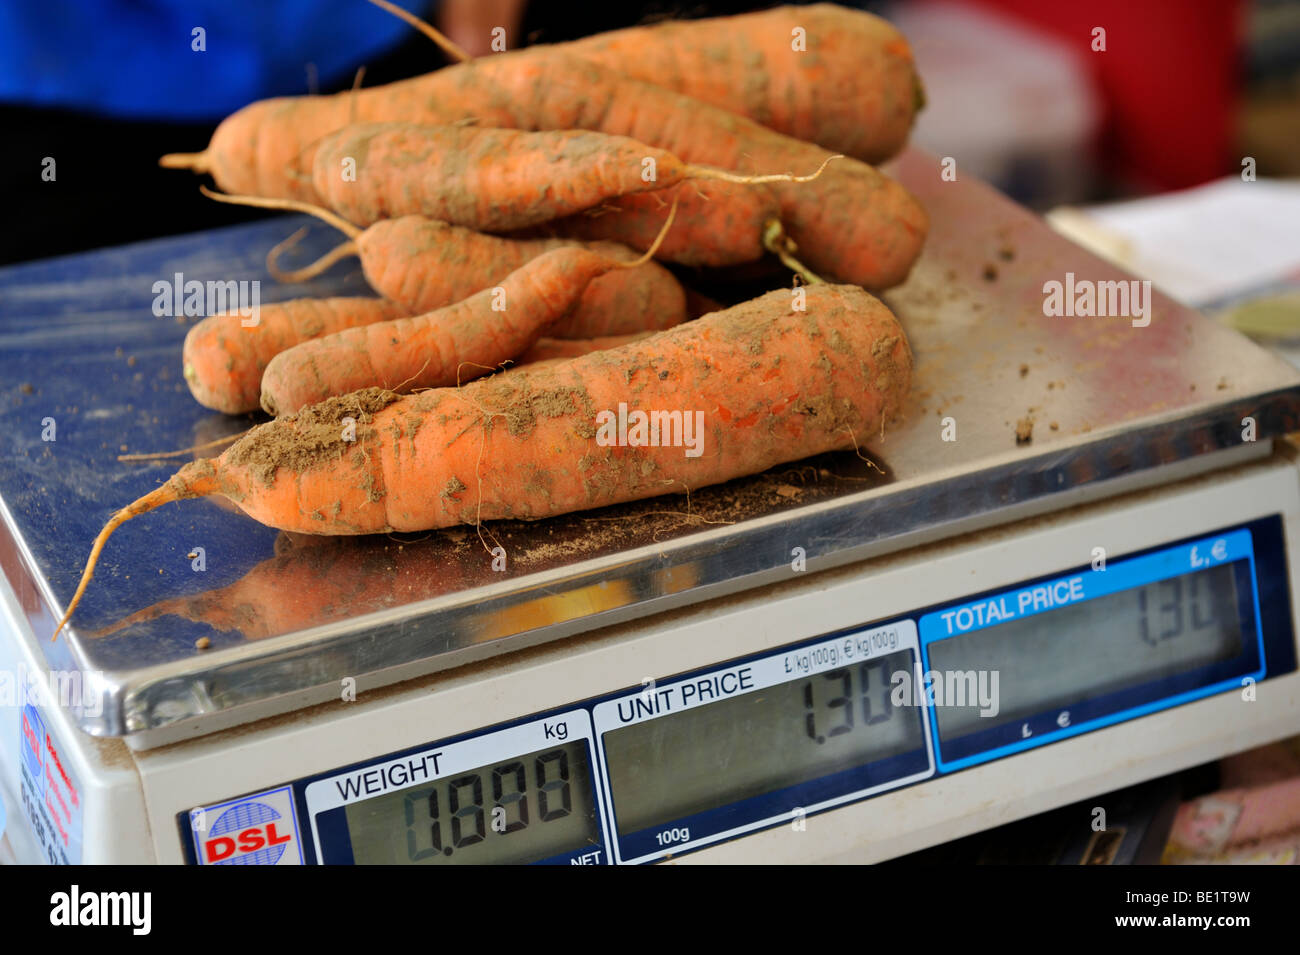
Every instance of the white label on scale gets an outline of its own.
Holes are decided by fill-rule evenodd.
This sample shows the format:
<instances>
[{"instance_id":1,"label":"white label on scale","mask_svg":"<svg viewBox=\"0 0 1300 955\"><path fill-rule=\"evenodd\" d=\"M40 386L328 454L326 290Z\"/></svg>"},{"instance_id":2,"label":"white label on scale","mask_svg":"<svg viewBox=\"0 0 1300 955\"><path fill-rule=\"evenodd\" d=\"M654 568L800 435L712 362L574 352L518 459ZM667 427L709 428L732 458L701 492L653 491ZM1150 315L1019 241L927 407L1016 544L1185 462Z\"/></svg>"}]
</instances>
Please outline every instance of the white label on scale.
<instances>
[{"instance_id":1,"label":"white label on scale","mask_svg":"<svg viewBox=\"0 0 1300 955\"><path fill-rule=\"evenodd\" d=\"M591 738L590 723L585 709L575 711L453 743L432 747L409 755L366 766L311 783L305 790L309 814L313 817L321 812L391 792L423 784L504 758L530 752L554 743Z\"/></svg>"}]
</instances>

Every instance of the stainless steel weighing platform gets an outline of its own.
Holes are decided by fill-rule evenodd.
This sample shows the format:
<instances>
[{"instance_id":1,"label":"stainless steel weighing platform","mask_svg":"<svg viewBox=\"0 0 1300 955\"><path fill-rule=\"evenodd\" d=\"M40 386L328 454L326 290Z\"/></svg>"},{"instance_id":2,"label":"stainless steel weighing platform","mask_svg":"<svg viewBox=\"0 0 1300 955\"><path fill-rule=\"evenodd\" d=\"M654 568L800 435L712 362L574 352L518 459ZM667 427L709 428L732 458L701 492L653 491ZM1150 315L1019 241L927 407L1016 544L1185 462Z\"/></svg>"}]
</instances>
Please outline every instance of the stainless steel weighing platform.
<instances>
[{"instance_id":1,"label":"stainless steel weighing platform","mask_svg":"<svg viewBox=\"0 0 1300 955\"><path fill-rule=\"evenodd\" d=\"M147 748L335 698L340 679L353 676L365 690L790 577L793 549L804 548L808 573L1270 455L1274 438L1300 427L1300 373L1239 335L1157 294L1149 327L1133 328L1129 318L1045 318L1043 284L1071 273L1097 281L1129 278L1051 232L1043 222L979 183L942 181L935 160L912 150L890 168L920 199L931 216L931 238L908 283L885 296L908 331L918 364L905 415L882 435L862 436L865 462L849 452L781 467L765 475L694 493L539 522L494 525L509 561L501 573L472 528L388 538L310 540L278 534L211 499L168 506L123 526L112 538L72 626L56 643L48 639L77 582L92 538L112 511L162 482L178 462L120 463L118 454L184 448L249 426L198 407L180 376L180 347L187 325L151 312L157 280L261 279L263 302L310 294L360 293L364 286L354 259L307 288L277 285L263 270L265 251L302 223L286 218L0 270L0 564L51 669L83 673L98 702L76 714L81 730ZM304 259L335 244L336 235L318 225L302 248ZM207 569L196 573L186 554L203 547ZM1032 421L1032 438L1018 443L1017 424ZM1246 417L1254 419L1256 441L1242 441ZM942 440L950 417L958 440Z\"/></svg>"}]
</instances>

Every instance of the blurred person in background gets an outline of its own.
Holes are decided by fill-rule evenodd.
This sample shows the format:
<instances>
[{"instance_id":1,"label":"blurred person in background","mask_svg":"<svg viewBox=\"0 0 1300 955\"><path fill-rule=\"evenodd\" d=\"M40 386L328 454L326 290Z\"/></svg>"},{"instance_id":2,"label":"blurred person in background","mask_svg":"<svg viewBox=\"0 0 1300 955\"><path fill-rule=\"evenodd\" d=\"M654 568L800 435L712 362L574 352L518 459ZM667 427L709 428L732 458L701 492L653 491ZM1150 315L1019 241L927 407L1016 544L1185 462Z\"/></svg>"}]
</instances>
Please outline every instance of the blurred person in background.
<instances>
[{"instance_id":1,"label":"blurred person in background","mask_svg":"<svg viewBox=\"0 0 1300 955\"><path fill-rule=\"evenodd\" d=\"M220 120L248 103L267 97L345 91L363 65L365 87L426 73L448 63L440 49L395 16L363 0L273 0L259 3L217 0L42 0L0 5L0 119L6 132L6 148L0 151L0 181L4 182L8 219L24 227L4 230L0 243L0 263L22 261L204 229L259 217L266 213L216 204L199 196L195 178L157 167L163 153L202 151ZM732 13L773 5L760 3L658 4L615 4L594 12L586 3L515 0L397 0L397 4L434 24L471 55L488 55L494 27L504 27L509 49L537 42L557 42L664 16Z\"/></svg>"},{"instance_id":2,"label":"blurred person in background","mask_svg":"<svg viewBox=\"0 0 1300 955\"><path fill-rule=\"evenodd\" d=\"M0 164L11 221L23 224L0 237L0 262L21 261L208 228L266 214L203 200L193 177L157 168L163 153L201 151L222 118L257 98L347 90L362 65L367 88L446 66L445 54L411 27L365 0L32 0L0 6L0 114L7 136ZM1271 35L1300 17L1300 0L1091 0L1087 3L1043 3L1039 0L946 0L968 10L993 12L1050 35L1074 48L1103 109L1095 149L1082 150L1095 175L1076 200L1194 185L1236 169L1245 47L1254 48L1244 24L1266 11ZM664 0L595 6L584 0L397 0L399 5L432 22L471 55L491 55L491 30L504 26L509 50L538 43L556 43L655 19L728 15L778 5L774 2ZM1278 135L1279 119L1297 112L1293 95L1253 125L1253 148L1274 144L1272 156L1294 156L1294 135ZM885 14L925 9L933 0L864 0L845 4ZM1098 25L1108 32L1105 52L1091 50L1090 37ZM1012 106L994 97L980 112L994 118ZM1284 52L1300 46L1300 34L1282 29ZM1003 188L1034 206L1035 198L1003 182ZM963 88L981 83L979 75L959 78Z\"/></svg>"},{"instance_id":3,"label":"blurred person in background","mask_svg":"<svg viewBox=\"0 0 1300 955\"><path fill-rule=\"evenodd\" d=\"M0 263L12 263L215 227L266 216L266 212L213 203L199 195L195 178L157 167L164 153L202 151L220 120L248 103L267 97L337 92L350 88L361 66L366 88L414 76L448 65L440 48L390 13L362 0L32 0L0 5L0 118L7 136L0 163L9 220L24 227L0 232ZM432 23L473 56L490 55L493 28L504 27L508 48L563 41L656 19L726 15L778 5L772 2L631 2L594 7L584 0L393 0L399 6Z\"/></svg>"}]
</instances>

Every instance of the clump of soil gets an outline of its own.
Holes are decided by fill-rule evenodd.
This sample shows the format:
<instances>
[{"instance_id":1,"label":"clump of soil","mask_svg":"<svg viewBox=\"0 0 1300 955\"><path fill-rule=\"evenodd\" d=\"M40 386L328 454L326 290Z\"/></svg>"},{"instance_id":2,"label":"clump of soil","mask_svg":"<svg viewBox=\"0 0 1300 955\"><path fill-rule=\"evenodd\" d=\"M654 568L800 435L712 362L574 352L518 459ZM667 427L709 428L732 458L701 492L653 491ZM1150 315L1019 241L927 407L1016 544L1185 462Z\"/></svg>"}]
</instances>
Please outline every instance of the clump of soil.
<instances>
[{"instance_id":1,"label":"clump of soil","mask_svg":"<svg viewBox=\"0 0 1300 955\"><path fill-rule=\"evenodd\" d=\"M367 429L375 414L401 398L396 393L379 388L368 388L310 405L293 414L257 427L228 450L227 459L233 466L246 467L253 476L269 487L273 485L276 473L282 467L298 472L309 470L323 462L335 462L350 448L363 444ZM355 442L345 440L345 418L352 418L356 424Z\"/></svg>"}]
</instances>

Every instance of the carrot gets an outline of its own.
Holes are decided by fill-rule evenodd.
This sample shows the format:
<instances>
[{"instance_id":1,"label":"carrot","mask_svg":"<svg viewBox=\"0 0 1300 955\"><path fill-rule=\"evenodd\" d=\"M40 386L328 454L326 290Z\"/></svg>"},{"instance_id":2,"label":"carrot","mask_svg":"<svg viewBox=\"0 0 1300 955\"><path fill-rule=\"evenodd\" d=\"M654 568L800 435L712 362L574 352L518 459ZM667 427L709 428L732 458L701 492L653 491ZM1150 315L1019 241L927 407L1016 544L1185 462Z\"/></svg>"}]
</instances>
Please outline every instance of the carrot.
<instances>
[{"instance_id":1,"label":"carrot","mask_svg":"<svg viewBox=\"0 0 1300 955\"><path fill-rule=\"evenodd\" d=\"M257 324L249 326L240 314L213 315L204 319L188 330L183 347L183 374L196 401L205 406L231 415L258 409L262 374L272 357L301 342L363 324L395 319L408 314L406 309L380 298L354 298L299 299L260 307Z\"/></svg>"},{"instance_id":2,"label":"carrot","mask_svg":"<svg viewBox=\"0 0 1300 955\"><path fill-rule=\"evenodd\" d=\"M742 115L792 137L872 163L882 162L902 149L924 98L908 42L890 23L871 14L831 4L788 6L723 18L664 22L605 33L561 45L560 49L637 79L662 86Z\"/></svg>"},{"instance_id":3,"label":"carrot","mask_svg":"<svg viewBox=\"0 0 1300 955\"><path fill-rule=\"evenodd\" d=\"M810 181L818 175L745 176L685 163L666 151L623 137L582 130L526 131L465 126L436 126L405 123L370 123L349 126L323 138L312 162L314 190L332 210L357 225L368 225L380 220L414 213L482 231L495 232L519 229L567 216L621 196L658 190L695 180L719 180L735 185L758 185L772 181ZM721 192L711 203L716 208L729 194Z\"/></svg>"},{"instance_id":4,"label":"carrot","mask_svg":"<svg viewBox=\"0 0 1300 955\"><path fill-rule=\"evenodd\" d=\"M454 385L487 374L528 349L561 317L570 311L591 280L614 269L636 267L653 254L653 249L642 260L622 261L577 246L550 250L511 273L496 288L486 289L458 303L421 315L360 326L298 344L271 359L262 378L261 406L270 414L289 413L332 396L376 386L398 391ZM672 208L663 225L660 238L670 230L677 210Z\"/></svg>"},{"instance_id":5,"label":"carrot","mask_svg":"<svg viewBox=\"0 0 1300 955\"><path fill-rule=\"evenodd\" d=\"M422 530L502 518L533 519L702 487L825 451L856 446L898 412L910 383L912 360L903 331L887 308L859 288L821 285L805 289L805 310L793 309L790 290L782 290L639 341L536 370L522 369L457 388L436 389L404 397L377 388L335 397L254 429L219 457L189 463L162 485L115 513L95 539L85 571L58 628L67 622L85 592L106 542L118 525L169 502L223 494L257 521L283 530L332 535ZM681 412L676 438L651 447L634 429L612 447L610 417L621 405L643 412Z\"/></svg>"},{"instance_id":6,"label":"carrot","mask_svg":"<svg viewBox=\"0 0 1300 955\"><path fill-rule=\"evenodd\" d=\"M767 188L720 182L691 182L652 192L626 195L603 202L600 206L520 232L516 236L555 235L591 241L614 241L642 251L652 245L663 210L672 202L679 202L678 222L656 254L656 259L697 267L722 267L754 261L764 255L764 231L770 223L779 221L779 209L774 195Z\"/></svg>"},{"instance_id":7,"label":"carrot","mask_svg":"<svg viewBox=\"0 0 1300 955\"><path fill-rule=\"evenodd\" d=\"M298 283L318 274L346 255L359 255L366 280L381 296L405 308L409 314L423 313L463 299L499 283L502 278L537 256L556 248L579 247L614 258L633 258L628 248L611 243L588 243L563 239L515 239L490 236L418 215L380 221L362 231L325 209L289 200L272 200L243 196L229 196L202 190L218 201L305 212L323 219L348 235L351 239L308 267L292 272L278 270L273 249L267 265L274 278ZM684 290L670 272L652 261L635 268L607 273L590 282L572 311L550 331L557 337L585 338L672 327L686 318Z\"/></svg>"},{"instance_id":8,"label":"carrot","mask_svg":"<svg viewBox=\"0 0 1300 955\"><path fill-rule=\"evenodd\" d=\"M763 172L816 169L831 156L819 147L791 139L740 117L636 80L622 79L591 63L576 63L543 50L521 52L515 60L492 59L452 67L431 75L452 74L442 83L457 93L466 87L491 90L493 102L505 100L518 117L515 126L582 129L591 126L660 146L687 161L728 169ZM842 159L828 166L814 182L770 184L780 204L781 220L798 250L798 257L817 275L880 290L903 281L920 251L927 227L925 213L902 186L855 159Z\"/></svg>"},{"instance_id":9,"label":"carrot","mask_svg":"<svg viewBox=\"0 0 1300 955\"><path fill-rule=\"evenodd\" d=\"M515 366L533 365L542 362L565 361L599 351L617 348L645 338L652 333L642 332L628 335L606 336L587 339L562 339L547 337L541 337L515 360Z\"/></svg>"},{"instance_id":10,"label":"carrot","mask_svg":"<svg viewBox=\"0 0 1300 955\"><path fill-rule=\"evenodd\" d=\"M480 125L524 129L591 129L632 138L666 150L687 162L743 172L778 173L816 169L832 154L814 145L795 140L725 110L642 81L623 77L604 67L539 47L449 67L414 79L338 96L269 100L247 106L222 122L204 154L164 158L164 164L211 172L224 189L272 197L315 197L303 156L319 138L354 121L402 121L441 124L474 117ZM927 228L926 214L902 186L853 158L832 163L815 182L771 184L781 208L781 219L799 250L799 256L816 273L878 290L901 283L919 254Z\"/></svg>"}]
</instances>

